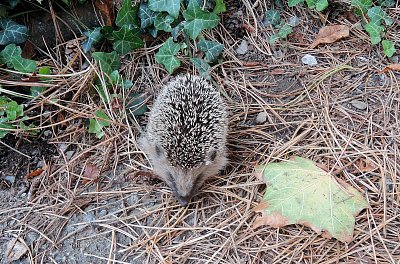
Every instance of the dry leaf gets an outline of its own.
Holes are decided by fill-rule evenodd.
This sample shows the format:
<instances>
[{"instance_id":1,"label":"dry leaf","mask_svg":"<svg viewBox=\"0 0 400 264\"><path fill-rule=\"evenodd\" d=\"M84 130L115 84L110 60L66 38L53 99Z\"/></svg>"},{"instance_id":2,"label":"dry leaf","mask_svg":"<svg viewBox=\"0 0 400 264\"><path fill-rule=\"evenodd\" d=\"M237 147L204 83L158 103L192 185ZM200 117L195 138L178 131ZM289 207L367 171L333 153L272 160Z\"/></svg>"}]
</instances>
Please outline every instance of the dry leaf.
<instances>
[{"instance_id":1,"label":"dry leaf","mask_svg":"<svg viewBox=\"0 0 400 264\"><path fill-rule=\"evenodd\" d=\"M7 245L6 254L7 260L9 263L16 260L20 259L27 251L28 250L26 246L22 243L18 241L17 242L17 238L13 238Z\"/></svg>"},{"instance_id":2,"label":"dry leaf","mask_svg":"<svg viewBox=\"0 0 400 264\"><path fill-rule=\"evenodd\" d=\"M334 25L332 26L326 26L320 29L320 30L315 41L311 44L310 48L315 48L317 45L327 43L332 43L336 41L349 36L349 27L345 25Z\"/></svg>"},{"instance_id":3,"label":"dry leaf","mask_svg":"<svg viewBox=\"0 0 400 264\"><path fill-rule=\"evenodd\" d=\"M371 160L363 158L364 159L359 159L357 162L357 166L360 171L364 173L366 172L370 172L376 169L377 167L371 161Z\"/></svg>"},{"instance_id":4,"label":"dry leaf","mask_svg":"<svg viewBox=\"0 0 400 264\"><path fill-rule=\"evenodd\" d=\"M26 180L31 180L31 179L39 176L48 169L48 166L46 165L45 164L42 168L38 169L35 170L29 173L25 176Z\"/></svg>"},{"instance_id":5,"label":"dry leaf","mask_svg":"<svg viewBox=\"0 0 400 264\"><path fill-rule=\"evenodd\" d=\"M95 180L99 177L100 173L100 171L96 166L89 162L88 162L85 167L84 174L83 173L84 181L83 179L82 183L85 184L90 181Z\"/></svg>"},{"instance_id":6,"label":"dry leaf","mask_svg":"<svg viewBox=\"0 0 400 264\"><path fill-rule=\"evenodd\" d=\"M109 26L112 26L115 19L114 16L113 1L111 0L105 0L99 1L101 0L96 0L94 3L97 8L100 12L106 23L105 24Z\"/></svg>"},{"instance_id":7,"label":"dry leaf","mask_svg":"<svg viewBox=\"0 0 400 264\"><path fill-rule=\"evenodd\" d=\"M400 71L400 64L391 64L387 66L382 70L377 73L380 74L381 74L386 72L390 70L395 71Z\"/></svg>"}]
</instances>

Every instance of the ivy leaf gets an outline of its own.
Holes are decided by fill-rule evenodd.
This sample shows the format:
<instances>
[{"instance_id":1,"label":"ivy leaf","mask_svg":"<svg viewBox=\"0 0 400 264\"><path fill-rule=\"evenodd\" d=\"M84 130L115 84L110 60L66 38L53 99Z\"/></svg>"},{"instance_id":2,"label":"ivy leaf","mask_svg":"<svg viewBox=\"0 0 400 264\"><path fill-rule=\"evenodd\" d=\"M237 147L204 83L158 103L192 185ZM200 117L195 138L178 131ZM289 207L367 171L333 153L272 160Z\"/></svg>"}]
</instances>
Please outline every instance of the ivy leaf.
<instances>
[{"instance_id":1,"label":"ivy leaf","mask_svg":"<svg viewBox=\"0 0 400 264\"><path fill-rule=\"evenodd\" d=\"M124 0L122 6L117 15L115 22L117 26L121 27L125 25L128 26L132 26L139 27L138 19L137 18L138 6L133 7L132 5L132 1L130 0Z\"/></svg>"},{"instance_id":2,"label":"ivy leaf","mask_svg":"<svg viewBox=\"0 0 400 264\"><path fill-rule=\"evenodd\" d=\"M110 26L103 26L100 31L101 34L108 40L112 42L114 42L113 31L114 33L114 27Z\"/></svg>"},{"instance_id":3,"label":"ivy leaf","mask_svg":"<svg viewBox=\"0 0 400 264\"><path fill-rule=\"evenodd\" d=\"M351 6L355 7L356 9L356 13L359 15L365 14L367 11L372 5L372 0L351 0Z\"/></svg>"},{"instance_id":4,"label":"ivy leaf","mask_svg":"<svg viewBox=\"0 0 400 264\"><path fill-rule=\"evenodd\" d=\"M384 27L373 22L369 22L364 26L365 30L369 33L371 40L372 44L378 44L381 40L381 34L384 30Z\"/></svg>"},{"instance_id":5,"label":"ivy leaf","mask_svg":"<svg viewBox=\"0 0 400 264\"><path fill-rule=\"evenodd\" d=\"M4 138L10 131L6 130L2 130L5 129L14 129L14 127L12 125L6 124L1 123L1 120L0 123L0 139Z\"/></svg>"},{"instance_id":6,"label":"ivy leaf","mask_svg":"<svg viewBox=\"0 0 400 264\"><path fill-rule=\"evenodd\" d=\"M271 38L268 39L268 43L273 44L274 44L279 40L279 36L277 35L273 35L269 37Z\"/></svg>"},{"instance_id":7,"label":"ivy leaf","mask_svg":"<svg viewBox=\"0 0 400 264\"><path fill-rule=\"evenodd\" d=\"M377 1L379 5L387 7L394 7L396 5L396 1L394 0L379 0Z\"/></svg>"},{"instance_id":8,"label":"ivy leaf","mask_svg":"<svg viewBox=\"0 0 400 264\"><path fill-rule=\"evenodd\" d=\"M18 105L17 102L13 101L11 101L7 103L6 108L6 112L8 121L12 121L16 120L17 117L22 116L23 116L23 105Z\"/></svg>"},{"instance_id":9,"label":"ivy leaf","mask_svg":"<svg viewBox=\"0 0 400 264\"><path fill-rule=\"evenodd\" d=\"M371 21L372 22L378 25L380 25L383 19L385 22L385 24L389 26L393 24L393 19L389 18L383 9L379 6L376 6L369 9L367 14Z\"/></svg>"},{"instance_id":10,"label":"ivy leaf","mask_svg":"<svg viewBox=\"0 0 400 264\"><path fill-rule=\"evenodd\" d=\"M327 0L319 0L316 4L316 10L320 12L326 9L328 6L329 5Z\"/></svg>"},{"instance_id":11,"label":"ivy leaf","mask_svg":"<svg viewBox=\"0 0 400 264\"><path fill-rule=\"evenodd\" d=\"M303 0L288 0L288 5L289 7L293 7L299 4L299 3L303 3L305 1Z\"/></svg>"},{"instance_id":12,"label":"ivy leaf","mask_svg":"<svg viewBox=\"0 0 400 264\"><path fill-rule=\"evenodd\" d=\"M179 44L173 42L173 38L171 36L163 45L156 54L156 61L161 64L164 65L169 73L172 74L174 70L180 66L180 62L178 58L175 55L179 52L180 48Z\"/></svg>"},{"instance_id":13,"label":"ivy leaf","mask_svg":"<svg viewBox=\"0 0 400 264\"><path fill-rule=\"evenodd\" d=\"M171 32L172 30L171 24L174 20L175 19L171 16L160 13L161 14L158 14L154 22L154 25L157 30L162 30L166 32Z\"/></svg>"},{"instance_id":14,"label":"ivy leaf","mask_svg":"<svg viewBox=\"0 0 400 264\"><path fill-rule=\"evenodd\" d=\"M201 51L205 52L205 57L207 62L214 62L218 57L221 53L224 47L224 45L219 43L219 42L214 41L210 41L202 39L197 43L198 47Z\"/></svg>"},{"instance_id":15,"label":"ivy leaf","mask_svg":"<svg viewBox=\"0 0 400 264\"><path fill-rule=\"evenodd\" d=\"M95 116L98 118L90 118L89 123L89 133L95 133L97 138L102 138L104 135L103 127L108 127L110 124L110 122L107 122L111 119L104 113L104 111L100 109L95 112Z\"/></svg>"},{"instance_id":16,"label":"ivy leaf","mask_svg":"<svg viewBox=\"0 0 400 264\"><path fill-rule=\"evenodd\" d=\"M31 73L35 71L36 69L36 61L28 59L25 59L19 56L20 57L11 57L11 63L12 63L15 70L24 73Z\"/></svg>"},{"instance_id":17,"label":"ivy leaf","mask_svg":"<svg viewBox=\"0 0 400 264\"><path fill-rule=\"evenodd\" d=\"M216 0L215 2L215 6L213 10L213 13L217 14L222 13L226 11L226 6L224 2L224 0Z\"/></svg>"},{"instance_id":18,"label":"ivy leaf","mask_svg":"<svg viewBox=\"0 0 400 264\"><path fill-rule=\"evenodd\" d=\"M149 9L150 9L157 12L161 12L165 11L169 13L172 17L177 18L178 18L179 14L180 6L180 0L149 0L148 5Z\"/></svg>"},{"instance_id":19,"label":"ivy leaf","mask_svg":"<svg viewBox=\"0 0 400 264\"><path fill-rule=\"evenodd\" d=\"M187 21L184 26L184 29L191 39L195 39L200 33L204 29L210 29L216 27L219 23L219 16L214 13L207 12L202 10L196 0L190 0L188 6L187 10L183 11L183 15L186 21Z\"/></svg>"},{"instance_id":20,"label":"ivy leaf","mask_svg":"<svg viewBox=\"0 0 400 264\"><path fill-rule=\"evenodd\" d=\"M272 9L267 11L266 12L264 16L264 20L262 21L268 21L271 25L276 26L280 24L281 19L279 11Z\"/></svg>"},{"instance_id":21,"label":"ivy leaf","mask_svg":"<svg viewBox=\"0 0 400 264\"><path fill-rule=\"evenodd\" d=\"M34 86L30 88L30 94L35 97L42 93L46 90L46 87L40 86ZM51 74L51 70L49 66L44 66L46 67L41 67L38 72L42 75L49 75ZM42 81L48 80L50 78L44 77L40 77L39 79Z\"/></svg>"},{"instance_id":22,"label":"ivy leaf","mask_svg":"<svg viewBox=\"0 0 400 264\"><path fill-rule=\"evenodd\" d=\"M28 30L26 26L18 24L12 20L10 19L9 19L4 18L0 19L0 28L2 29L0 32L0 45L7 45L11 43L19 44L25 41L28 37Z\"/></svg>"},{"instance_id":23,"label":"ivy leaf","mask_svg":"<svg viewBox=\"0 0 400 264\"><path fill-rule=\"evenodd\" d=\"M100 32L102 28L100 27L96 27L96 28L92 30L88 30L84 32L84 35L88 38L82 42L82 46L84 53L86 53L91 49L94 44L101 40L102 36L101 32Z\"/></svg>"},{"instance_id":24,"label":"ivy leaf","mask_svg":"<svg viewBox=\"0 0 400 264\"><path fill-rule=\"evenodd\" d=\"M22 55L22 51L20 47L15 45L16 44L8 44L0 53L0 62L2 63L6 63L9 68L13 68L19 72L28 73L34 72L36 69L36 61L31 60L22 58L21 53Z\"/></svg>"},{"instance_id":25,"label":"ivy leaf","mask_svg":"<svg viewBox=\"0 0 400 264\"><path fill-rule=\"evenodd\" d=\"M393 55L396 51L395 47L394 46L394 42L392 41L386 40L382 40L382 46L384 50L384 54L388 57L392 57Z\"/></svg>"},{"instance_id":26,"label":"ivy leaf","mask_svg":"<svg viewBox=\"0 0 400 264\"><path fill-rule=\"evenodd\" d=\"M121 66L121 64L120 59L116 51L114 51L110 53L100 52L93 52L92 56L96 62L98 62L101 68L101 69L105 74L110 75L113 70L118 70Z\"/></svg>"},{"instance_id":27,"label":"ivy leaf","mask_svg":"<svg viewBox=\"0 0 400 264\"><path fill-rule=\"evenodd\" d=\"M148 109L146 104L145 103L145 94L136 93L132 93L134 94L129 95L129 100L127 104L127 108L131 110L133 115L135 116L139 116L144 115L147 111Z\"/></svg>"},{"instance_id":28,"label":"ivy leaf","mask_svg":"<svg viewBox=\"0 0 400 264\"><path fill-rule=\"evenodd\" d=\"M130 27L126 25L124 25L118 31L114 31L113 34L115 41L113 44L113 48L121 55L125 55L132 51L134 49L142 47L144 44L143 40L140 37L140 29L136 28L130 29Z\"/></svg>"},{"instance_id":29,"label":"ivy leaf","mask_svg":"<svg viewBox=\"0 0 400 264\"><path fill-rule=\"evenodd\" d=\"M360 193L344 181L336 180L333 176L316 166L313 161L299 157L295 157L288 162L272 163L257 168L257 173L260 178L266 182L267 188L263 198L263 203L258 206L256 211L262 212L263 216L255 220L254 227L267 224L276 227L280 227L292 224L301 224L309 227L319 233L323 233L324 237L333 237L343 242L352 242L355 223L355 217L360 211L368 206L368 204Z\"/></svg>"},{"instance_id":30,"label":"ivy leaf","mask_svg":"<svg viewBox=\"0 0 400 264\"><path fill-rule=\"evenodd\" d=\"M211 68L209 64L203 60L199 58L191 58L191 61L195 67L198 71L201 76L208 80L211 78L210 75L210 68Z\"/></svg>"},{"instance_id":31,"label":"ivy leaf","mask_svg":"<svg viewBox=\"0 0 400 264\"><path fill-rule=\"evenodd\" d=\"M184 26L186 22L184 21L181 22L172 29L171 34L173 38L174 41L177 41L178 36L183 32Z\"/></svg>"},{"instance_id":32,"label":"ivy leaf","mask_svg":"<svg viewBox=\"0 0 400 264\"><path fill-rule=\"evenodd\" d=\"M281 29L280 29L278 33L278 37L282 39L287 37L287 36L293 32L292 27L288 24L284 24Z\"/></svg>"},{"instance_id":33,"label":"ivy leaf","mask_svg":"<svg viewBox=\"0 0 400 264\"><path fill-rule=\"evenodd\" d=\"M157 16L157 13L153 11L149 8L147 3L142 3L139 8L139 16L141 20L141 28L143 29L153 25L154 22Z\"/></svg>"}]
</instances>

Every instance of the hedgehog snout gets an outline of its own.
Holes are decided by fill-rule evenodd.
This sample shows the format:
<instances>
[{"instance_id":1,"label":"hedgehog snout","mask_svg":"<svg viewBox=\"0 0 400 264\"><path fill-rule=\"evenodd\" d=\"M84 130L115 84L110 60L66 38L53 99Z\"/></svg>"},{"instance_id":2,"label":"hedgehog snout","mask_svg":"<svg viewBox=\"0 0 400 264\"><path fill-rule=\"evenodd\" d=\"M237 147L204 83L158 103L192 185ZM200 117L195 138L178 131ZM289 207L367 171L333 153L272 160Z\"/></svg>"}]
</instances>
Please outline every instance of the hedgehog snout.
<instances>
[{"instance_id":1,"label":"hedgehog snout","mask_svg":"<svg viewBox=\"0 0 400 264\"><path fill-rule=\"evenodd\" d=\"M176 197L180 204L185 207L186 205L187 207L187 205L192 197L193 196L182 196L176 195Z\"/></svg>"}]
</instances>

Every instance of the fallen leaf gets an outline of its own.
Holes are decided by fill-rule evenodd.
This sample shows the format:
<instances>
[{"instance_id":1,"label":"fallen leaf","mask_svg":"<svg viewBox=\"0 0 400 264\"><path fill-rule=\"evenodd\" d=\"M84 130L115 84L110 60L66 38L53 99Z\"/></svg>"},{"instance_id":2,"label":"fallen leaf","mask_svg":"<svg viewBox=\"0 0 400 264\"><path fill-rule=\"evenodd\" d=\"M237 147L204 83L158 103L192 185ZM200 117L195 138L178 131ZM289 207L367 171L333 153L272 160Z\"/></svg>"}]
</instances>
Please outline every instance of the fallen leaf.
<instances>
[{"instance_id":1,"label":"fallen leaf","mask_svg":"<svg viewBox=\"0 0 400 264\"><path fill-rule=\"evenodd\" d=\"M36 177L41 175L45 170L46 169L40 168L42 169L38 169L33 171L29 173L24 177L28 180L29 180Z\"/></svg>"},{"instance_id":2,"label":"fallen leaf","mask_svg":"<svg viewBox=\"0 0 400 264\"><path fill-rule=\"evenodd\" d=\"M93 165L92 163L88 162L86 164L83 176L84 178L82 182L84 184L85 184L93 180L99 179L98 178L100 174L100 170L96 167L98 166Z\"/></svg>"},{"instance_id":3,"label":"fallen leaf","mask_svg":"<svg viewBox=\"0 0 400 264\"><path fill-rule=\"evenodd\" d=\"M93 2L97 8L100 12L106 23L105 24L109 26L112 26L115 19L114 16L113 1L111 0L97 0Z\"/></svg>"},{"instance_id":4,"label":"fallen leaf","mask_svg":"<svg viewBox=\"0 0 400 264\"><path fill-rule=\"evenodd\" d=\"M28 250L26 246L22 243L17 240L17 238L10 240L9 243L8 242L5 256L6 255L8 263L10 263L13 261L20 259L27 251Z\"/></svg>"},{"instance_id":5,"label":"fallen leaf","mask_svg":"<svg viewBox=\"0 0 400 264\"><path fill-rule=\"evenodd\" d=\"M357 160L357 166L359 170L359 171L364 173L367 172L371 172L378 168L374 165L371 160L363 158Z\"/></svg>"},{"instance_id":6,"label":"fallen leaf","mask_svg":"<svg viewBox=\"0 0 400 264\"><path fill-rule=\"evenodd\" d=\"M336 42L336 41L349 36L349 27L345 25L333 25L331 26L326 26L320 29L316 39L311 45L310 48L315 48L317 45L322 44L332 43Z\"/></svg>"},{"instance_id":7,"label":"fallen leaf","mask_svg":"<svg viewBox=\"0 0 400 264\"><path fill-rule=\"evenodd\" d=\"M382 70L377 73L380 74L381 74L386 72L390 70L395 71L400 71L400 64L391 64L387 66Z\"/></svg>"},{"instance_id":8,"label":"fallen leaf","mask_svg":"<svg viewBox=\"0 0 400 264\"><path fill-rule=\"evenodd\" d=\"M261 210L262 215L257 218L252 227L257 227L261 225L269 225L273 227L281 227L292 224L299 224L307 226L325 237L333 237L343 242L351 242L353 238L353 234L355 222L355 217L360 211L368 206L368 204L360 193L348 184L340 179L336 179L328 173L317 166L313 161L299 157L295 157L291 160L286 162L276 163L271 163L265 166L258 167L256 171L256 177L261 175L267 186L261 208L267 204L268 205L265 209Z\"/></svg>"}]
</instances>

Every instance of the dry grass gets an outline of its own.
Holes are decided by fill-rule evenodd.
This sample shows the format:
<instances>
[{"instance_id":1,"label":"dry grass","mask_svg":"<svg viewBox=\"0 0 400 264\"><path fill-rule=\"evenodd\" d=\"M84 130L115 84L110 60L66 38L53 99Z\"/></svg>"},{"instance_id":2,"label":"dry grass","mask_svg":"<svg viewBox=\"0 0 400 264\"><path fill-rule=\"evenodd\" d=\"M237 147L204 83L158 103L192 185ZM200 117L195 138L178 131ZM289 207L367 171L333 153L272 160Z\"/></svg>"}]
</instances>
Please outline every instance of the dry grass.
<instances>
[{"instance_id":1,"label":"dry grass","mask_svg":"<svg viewBox=\"0 0 400 264\"><path fill-rule=\"evenodd\" d=\"M400 263L400 125L399 120L400 98L399 73L388 72L385 76L376 75L388 62L376 48L371 48L366 33L344 19L340 23L352 26L351 37L331 45L320 46L313 50L307 49L321 24L318 18L301 8L292 9L283 15L286 19L295 13L303 20L294 33L304 37L301 43L293 38L271 47L266 40L271 31L264 29L259 22L269 3L260 1L253 3L245 0L241 6L243 13L241 22L253 27L255 31L233 30L222 26L207 36L212 39L223 41L225 45L224 62L214 68L213 79L222 89L230 110L229 157L231 162L223 174L208 181L201 191L186 209L178 205L167 186L141 175L148 164L136 143L140 125L144 127L146 118L135 119L121 108L94 100L93 77L100 72L92 65L87 70L68 75L59 75L45 96L30 103L40 113L42 127L53 131L52 143L74 150L74 156L69 160L60 149L58 158L45 161L49 167L48 173L33 181L31 185L29 200L14 207L0 210L1 222L16 220L16 226L3 232L22 238L31 230L41 234L30 254L31 263L47 262L47 255L72 234L62 230L74 214L79 214L89 206L96 213L110 202L121 204L120 210L94 220L90 225L96 225L100 231L92 235L105 237L111 243L108 256L94 255L95 259L110 263L131 263L135 260L151 263ZM345 244L332 239L326 239L307 228L295 225L277 229L266 227L252 229L255 216L251 209L260 201L265 186L253 176L254 165L288 159L293 155L299 155L323 164L339 178L347 182L365 195L371 207L357 217L353 243ZM123 72L134 84L133 90L154 94L170 76L154 60L155 47L134 51L132 60L123 61ZM92 117L98 108L102 108L113 120L103 140L96 140L83 125L85 118ZM103 173L99 180L89 187L82 184L84 168L88 162L96 165ZM237 31L243 32L252 49L244 56L236 56ZM320 63L315 67L305 67L300 60L304 54L314 54ZM352 99L367 102L367 110L358 110L351 105ZM388 37L400 42L396 29L399 25L398 19L388 33ZM267 123L255 124L257 113L267 112ZM134 194L138 202L127 207L126 199ZM184 61L182 69L195 73L188 61ZM233 8L224 17L223 26L237 9ZM121 237L131 238L129 245L119 242ZM399 7L391 9L391 15L399 15L400 11ZM75 233L90 226L84 222ZM335 23L335 19L327 18L330 23ZM370 164L366 170L362 162ZM44 108L51 113L43 115Z\"/></svg>"}]
</instances>

